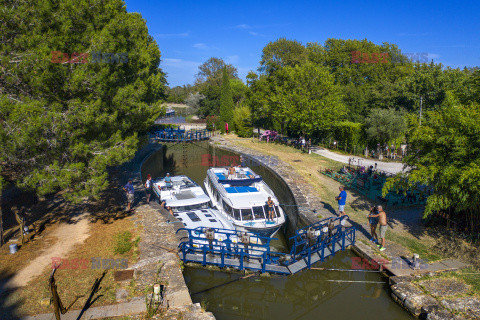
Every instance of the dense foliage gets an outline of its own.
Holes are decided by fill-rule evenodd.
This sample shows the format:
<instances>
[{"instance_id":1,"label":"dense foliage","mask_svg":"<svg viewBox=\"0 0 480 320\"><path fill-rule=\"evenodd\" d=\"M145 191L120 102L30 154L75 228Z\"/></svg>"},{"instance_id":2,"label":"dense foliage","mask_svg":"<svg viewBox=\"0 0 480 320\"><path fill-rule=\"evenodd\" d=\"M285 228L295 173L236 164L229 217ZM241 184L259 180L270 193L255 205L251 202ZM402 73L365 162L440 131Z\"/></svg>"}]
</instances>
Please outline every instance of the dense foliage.
<instances>
[{"instance_id":1,"label":"dense foliage","mask_svg":"<svg viewBox=\"0 0 480 320\"><path fill-rule=\"evenodd\" d=\"M75 1L71 0L59 1L43 0L31 1L11 0L2 2L2 17L0 21L1 41L0 60L1 64L0 87L0 158L2 167L22 186L33 189L43 194L66 189L65 197L74 200L97 196L107 185L107 167L119 164L132 157L138 145L138 133L149 128L153 121L162 111L160 104L164 96L166 84L165 75L159 67L160 53L158 46L148 32L145 22L138 13L127 13L125 3L119 0ZM94 53L101 52L104 59L93 61ZM128 57L125 61L111 58L122 54ZM87 59L75 59L79 54Z\"/></svg>"}]
</instances>

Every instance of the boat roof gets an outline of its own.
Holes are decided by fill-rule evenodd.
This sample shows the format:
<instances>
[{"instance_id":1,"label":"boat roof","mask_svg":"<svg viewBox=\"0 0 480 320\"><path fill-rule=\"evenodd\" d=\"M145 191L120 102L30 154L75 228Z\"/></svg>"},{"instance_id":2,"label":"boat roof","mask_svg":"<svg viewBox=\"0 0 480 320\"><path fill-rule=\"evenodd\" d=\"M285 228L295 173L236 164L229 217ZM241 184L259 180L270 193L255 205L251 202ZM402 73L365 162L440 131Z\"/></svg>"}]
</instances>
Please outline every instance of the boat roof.
<instances>
[{"instance_id":1,"label":"boat roof","mask_svg":"<svg viewBox=\"0 0 480 320\"><path fill-rule=\"evenodd\" d=\"M250 168L246 167L236 168L236 178L231 180L228 179L228 168L213 168L209 169L211 173L213 173L212 177L216 178L219 183L223 186L231 203L234 208L246 208L254 206L264 206L270 196L276 205L278 205L278 201L273 193L266 192L263 188L259 188L259 183L267 187L260 176L255 174ZM243 184L238 185L238 181L243 181Z\"/></svg>"},{"instance_id":2,"label":"boat roof","mask_svg":"<svg viewBox=\"0 0 480 320\"><path fill-rule=\"evenodd\" d=\"M174 213L174 216L185 225L186 228L193 229L199 227L216 228L234 230L234 226L228 221L222 218L220 213L216 210L208 208L210 209L202 209L179 212Z\"/></svg>"},{"instance_id":3,"label":"boat roof","mask_svg":"<svg viewBox=\"0 0 480 320\"><path fill-rule=\"evenodd\" d=\"M165 178L160 178L155 180L154 183L160 191L161 195L161 199L166 201L168 206L185 206L198 204L208 202L210 201L210 198L208 197L200 186L188 177L184 175L178 176L171 176L171 187L167 186L167 183L165 182Z\"/></svg>"}]
</instances>

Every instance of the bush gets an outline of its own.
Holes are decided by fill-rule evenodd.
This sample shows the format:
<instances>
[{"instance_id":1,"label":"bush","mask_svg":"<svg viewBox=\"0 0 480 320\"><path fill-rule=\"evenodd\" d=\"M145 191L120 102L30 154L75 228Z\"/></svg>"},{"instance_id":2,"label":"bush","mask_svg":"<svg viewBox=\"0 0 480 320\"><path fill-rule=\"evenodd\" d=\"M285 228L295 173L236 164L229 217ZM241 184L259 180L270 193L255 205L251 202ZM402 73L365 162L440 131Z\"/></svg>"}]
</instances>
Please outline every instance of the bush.
<instances>
[{"instance_id":1,"label":"bush","mask_svg":"<svg viewBox=\"0 0 480 320\"><path fill-rule=\"evenodd\" d=\"M133 245L134 244L130 241L132 237L132 234L128 231L127 231L116 234L114 238L115 238L114 253L117 254L122 254L126 253L130 251Z\"/></svg>"},{"instance_id":2,"label":"bush","mask_svg":"<svg viewBox=\"0 0 480 320\"><path fill-rule=\"evenodd\" d=\"M238 106L234 111L234 125L235 131L239 137L251 137L253 134L253 130L251 124L251 113L250 109L246 106Z\"/></svg>"}]
</instances>

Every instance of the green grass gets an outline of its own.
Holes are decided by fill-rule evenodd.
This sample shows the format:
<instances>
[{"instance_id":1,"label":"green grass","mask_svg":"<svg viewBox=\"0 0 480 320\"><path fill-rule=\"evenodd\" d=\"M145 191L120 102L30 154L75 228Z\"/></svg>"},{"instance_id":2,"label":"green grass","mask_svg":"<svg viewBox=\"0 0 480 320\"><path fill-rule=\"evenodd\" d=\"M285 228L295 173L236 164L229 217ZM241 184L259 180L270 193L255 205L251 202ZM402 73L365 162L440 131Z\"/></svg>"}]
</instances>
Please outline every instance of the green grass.
<instances>
[{"instance_id":1,"label":"green grass","mask_svg":"<svg viewBox=\"0 0 480 320\"><path fill-rule=\"evenodd\" d=\"M468 268L460 270L456 272L453 272L452 275L457 278L464 280L467 284L471 285L473 290L476 294L480 294L480 270L476 269L472 267L473 268Z\"/></svg>"},{"instance_id":2,"label":"green grass","mask_svg":"<svg viewBox=\"0 0 480 320\"><path fill-rule=\"evenodd\" d=\"M426 280L441 278L454 278L463 281L467 284L471 286L472 292L468 293L470 294L474 293L475 294L480 295L480 270L472 267L467 268L455 271L445 272L437 275L431 276L427 275L413 281L417 283L421 281Z\"/></svg>"},{"instance_id":3,"label":"green grass","mask_svg":"<svg viewBox=\"0 0 480 320\"><path fill-rule=\"evenodd\" d=\"M132 234L128 231L124 231L126 232L122 232L115 235L114 253L117 254L124 254L130 251L133 245L133 242L131 242Z\"/></svg>"},{"instance_id":4,"label":"green grass","mask_svg":"<svg viewBox=\"0 0 480 320\"><path fill-rule=\"evenodd\" d=\"M399 235L393 232L389 232L386 236L387 241L389 240L399 244L408 249L412 253L418 253L421 259L426 259L430 262L441 260L444 257L432 251L431 247L429 247L424 244L419 240L414 239Z\"/></svg>"}]
</instances>

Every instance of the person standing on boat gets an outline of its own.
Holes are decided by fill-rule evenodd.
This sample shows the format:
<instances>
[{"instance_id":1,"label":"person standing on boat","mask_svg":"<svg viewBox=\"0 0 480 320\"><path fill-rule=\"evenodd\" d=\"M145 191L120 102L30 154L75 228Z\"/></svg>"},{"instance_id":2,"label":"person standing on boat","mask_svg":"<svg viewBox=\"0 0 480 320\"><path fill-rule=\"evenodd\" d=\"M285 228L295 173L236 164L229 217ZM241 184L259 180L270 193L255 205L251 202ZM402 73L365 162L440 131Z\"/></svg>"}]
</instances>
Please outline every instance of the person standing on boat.
<instances>
[{"instance_id":1,"label":"person standing on boat","mask_svg":"<svg viewBox=\"0 0 480 320\"><path fill-rule=\"evenodd\" d=\"M172 186L170 174L168 173L167 173L165 178L164 181L166 185L166 187L170 187Z\"/></svg>"},{"instance_id":2,"label":"person standing on boat","mask_svg":"<svg viewBox=\"0 0 480 320\"><path fill-rule=\"evenodd\" d=\"M232 163L228 170L228 180L233 180L235 177L236 172L234 167Z\"/></svg>"},{"instance_id":3,"label":"person standing on boat","mask_svg":"<svg viewBox=\"0 0 480 320\"><path fill-rule=\"evenodd\" d=\"M345 207L347 196L347 194L343 186L340 186L339 188L340 194L335 198L338 202L339 210L339 215L341 216L345 215Z\"/></svg>"},{"instance_id":4,"label":"person standing on boat","mask_svg":"<svg viewBox=\"0 0 480 320\"><path fill-rule=\"evenodd\" d=\"M146 192L146 200L148 204L151 196L152 190L152 178L150 174L148 174L147 177L147 179L144 186L145 186Z\"/></svg>"},{"instance_id":5,"label":"person standing on boat","mask_svg":"<svg viewBox=\"0 0 480 320\"><path fill-rule=\"evenodd\" d=\"M268 213L267 221L271 220L272 222L274 219L274 203L270 196L269 196L267 201L267 205Z\"/></svg>"},{"instance_id":6,"label":"person standing on boat","mask_svg":"<svg viewBox=\"0 0 480 320\"><path fill-rule=\"evenodd\" d=\"M128 212L132 211L132 207L134 199L134 187L132 181L132 179L129 179L127 184L123 187L123 189L126 193L127 199L127 212Z\"/></svg>"}]
</instances>

